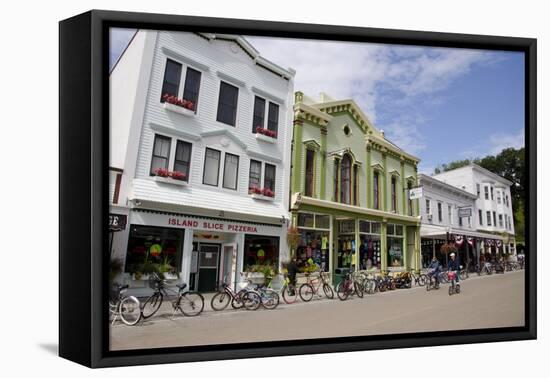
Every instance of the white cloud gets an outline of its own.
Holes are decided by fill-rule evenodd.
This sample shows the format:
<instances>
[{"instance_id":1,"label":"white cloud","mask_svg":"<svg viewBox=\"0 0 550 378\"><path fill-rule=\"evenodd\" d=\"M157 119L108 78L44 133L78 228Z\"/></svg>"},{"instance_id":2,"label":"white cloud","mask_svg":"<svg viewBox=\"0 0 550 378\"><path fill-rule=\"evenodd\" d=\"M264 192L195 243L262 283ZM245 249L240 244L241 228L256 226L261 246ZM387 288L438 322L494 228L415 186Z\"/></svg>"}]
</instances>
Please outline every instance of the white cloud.
<instances>
[{"instance_id":1,"label":"white cloud","mask_svg":"<svg viewBox=\"0 0 550 378\"><path fill-rule=\"evenodd\" d=\"M313 97L317 96L320 92L325 92L336 98L353 98L374 123L377 117L377 109L382 102L388 100L382 96L383 92L392 91L391 100L398 106L407 106L416 98L427 99L433 97L429 95L442 91L460 76L468 73L475 64L490 62L494 55L488 51L444 48L429 48L414 46L386 45L379 44L255 37L246 37L256 47L262 56L284 66L296 69L295 88ZM432 99L435 105L443 99Z\"/></svg>"},{"instance_id":2,"label":"white cloud","mask_svg":"<svg viewBox=\"0 0 550 378\"><path fill-rule=\"evenodd\" d=\"M491 145L490 150L490 154L495 155L499 153L506 148L510 148L518 149L524 147L525 143L525 139L524 130L520 129L517 133L513 134L503 134L505 133L494 134L489 137L489 141Z\"/></svg>"},{"instance_id":3,"label":"white cloud","mask_svg":"<svg viewBox=\"0 0 550 378\"><path fill-rule=\"evenodd\" d=\"M418 156L419 153L426 148L425 139L419 130L418 125L423 124L425 120L421 119L415 119L408 116L400 116L391 123L383 125L380 129L384 130L386 138L405 151Z\"/></svg>"}]
</instances>

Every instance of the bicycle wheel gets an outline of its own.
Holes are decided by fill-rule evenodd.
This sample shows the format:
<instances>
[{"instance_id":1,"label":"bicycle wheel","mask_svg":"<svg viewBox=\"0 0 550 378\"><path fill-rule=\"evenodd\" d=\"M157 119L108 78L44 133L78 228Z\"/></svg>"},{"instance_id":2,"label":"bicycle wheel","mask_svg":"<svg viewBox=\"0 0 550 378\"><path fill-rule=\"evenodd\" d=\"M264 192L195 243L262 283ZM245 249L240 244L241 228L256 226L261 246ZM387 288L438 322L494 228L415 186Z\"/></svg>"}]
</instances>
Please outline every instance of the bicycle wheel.
<instances>
[{"instance_id":1,"label":"bicycle wheel","mask_svg":"<svg viewBox=\"0 0 550 378\"><path fill-rule=\"evenodd\" d=\"M302 301L306 302L310 301L313 297L314 290L312 286L307 283L305 283L300 286L299 290L299 294Z\"/></svg>"},{"instance_id":2,"label":"bicycle wheel","mask_svg":"<svg viewBox=\"0 0 550 378\"><path fill-rule=\"evenodd\" d=\"M241 295L243 306L248 310L257 310L261 304L262 302L261 298L259 294L253 291L248 291L244 293Z\"/></svg>"},{"instance_id":3,"label":"bicycle wheel","mask_svg":"<svg viewBox=\"0 0 550 378\"><path fill-rule=\"evenodd\" d=\"M356 282L353 283L355 293L359 298L363 298L363 287L360 283Z\"/></svg>"},{"instance_id":4,"label":"bicycle wheel","mask_svg":"<svg viewBox=\"0 0 550 378\"><path fill-rule=\"evenodd\" d=\"M426 285L426 290L429 291L431 290L431 284L429 281Z\"/></svg>"},{"instance_id":5,"label":"bicycle wheel","mask_svg":"<svg viewBox=\"0 0 550 378\"><path fill-rule=\"evenodd\" d=\"M283 288L282 293L283 299L285 303L290 304L295 303L296 300L298 296L297 290L289 285L285 285Z\"/></svg>"},{"instance_id":6,"label":"bicycle wheel","mask_svg":"<svg viewBox=\"0 0 550 378\"><path fill-rule=\"evenodd\" d=\"M138 299L134 296L130 296L122 299L119 305L119 313L122 321L127 325L134 325L138 323L141 317L140 304Z\"/></svg>"},{"instance_id":7,"label":"bicycle wheel","mask_svg":"<svg viewBox=\"0 0 550 378\"><path fill-rule=\"evenodd\" d=\"M428 280L426 274L421 274L418 278L418 284L419 286L423 286L427 284Z\"/></svg>"},{"instance_id":8,"label":"bicycle wheel","mask_svg":"<svg viewBox=\"0 0 550 378\"><path fill-rule=\"evenodd\" d=\"M455 290L458 295L460 292L460 284L458 284L457 283L456 288Z\"/></svg>"},{"instance_id":9,"label":"bicycle wheel","mask_svg":"<svg viewBox=\"0 0 550 378\"><path fill-rule=\"evenodd\" d=\"M232 300L231 296L228 293L224 292L219 292L212 297L211 302L211 306L214 311L221 311L225 309L229 304Z\"/></svg>"},{"instance_id":10,"label":"bicycle wheel","mask_svg":"<svg viewBox=\"0 0 550 378\"><path fill-rule=\"evenodd\" d=\"M244 305L243 301L243 297L248 291L245 289L241 289L231 301L231 306L235 309L239 309L243 307Z\"/></svg>"},{"instance_id":11,"label":"bicycle wheel","mask_svg":"<svg viewBox=\"0 0 550 378\"><path fill-rule=\"evenodd\" d=\"M454 289L452 285L450 285L449 288L448 292L450 296L451 295L454 293Z\"/></svg>"},{"instance_id":12,"label":"bicycle wheel","mask_svg":"<svg viewBox=\"0 0 550 378\"><path fill-rule=\"evenodd\" d=\"M204 297L200 293L192 292L186 292L180 297L178 307L182 314L186 316L197 316L203 311L204 307ZM229 302L228 300L224 308L226 307Z\"/></svg>"},{"instance_id":13,"label":"bicycle wheel","mask_svg":"<svg viewBox=\"0 0 550 378\"><path fill-rule=\"evenodd\" d=\"M380 292L385 292L387 289L387 283L384 281L383 281L379 283L378 288Z\"/></svg>"},{"instance_id":14,"label":"bicycle wheel","mask_svg":"<svg viewBox=\"0 0 550 378\"><path fill-rule=\"evenodd\" d=\"M147 299L143 305L141 312L142 318L146 319L152 316L157 312L161 305L163 301L163 295L159 293L155 293L148 298Z\"/></svg>"},{"instance_id":15,"label":"bicycle wheel","mask_svg":"<svg viewBox=\"0 0 550 378\"><path fill-rule=\"evenodd\" d=\"M339 299L343 301L347 299L349 295L350 294L348 290L345 289L345 286L344 281L340 281L337 286L336 288L336 292Z\"/></svg>"},{"instance_id":16,"label":"bicycle wheel","mask_svg":"<svg viewBox=\"0 0 550 378\"><path fill-rule=\"evenodd\" d=\"M267 309L272 310L276 308L279 304L280 300L279 296L277 292L271 289L266 289L261 297L262 301L262 305Z\"/></svg>"},{"instance_id":17,"label":"bicycle wheel","mask_svg":"<svg viewBox=\"0 0 550 378\"><path fill-rule=\"evenodd\" d=\"M329 284L325 283L323 285L323 291L325 295L327 298L332 299L334 298L334 292L332 288Z\"/></svg>"},{"instance_id":18,"label":"bicycle wheel","mask_svg":"<svg viewBox=\"0 0 550 378\"><path fill-rule=\"evenodd\" d=\"M376 285L375 281L371 279L366 279L363 284L365 293L370 294L370 295L374 294Z\"/></svg>"}]
</instances>

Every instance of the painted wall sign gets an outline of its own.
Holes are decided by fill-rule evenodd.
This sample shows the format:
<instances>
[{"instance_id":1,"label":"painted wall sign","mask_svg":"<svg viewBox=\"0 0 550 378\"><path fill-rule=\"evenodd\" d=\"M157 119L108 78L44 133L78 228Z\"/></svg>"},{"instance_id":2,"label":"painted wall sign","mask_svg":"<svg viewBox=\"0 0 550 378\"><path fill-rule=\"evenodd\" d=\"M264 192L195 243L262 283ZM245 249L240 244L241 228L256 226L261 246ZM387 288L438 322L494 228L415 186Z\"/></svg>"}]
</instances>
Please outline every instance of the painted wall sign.
<instances>
[{"instance_id":1,"label":"painted wall sign","mask_svg":"<svg viewBox=\"0 0 550 378\"><path fill-rule=\"evenodd\" d=\"M139 224L163 227L169 227L202 231L208 231L209 236L215 233L239 233L277 236L286 230L280 225L276 225L247 223L233 220L203 218L192 216L152 213L135 211L130 214L130 222L133 224ZM206 235L206 233L196 235Z\"/></svg>"}]
</instances>

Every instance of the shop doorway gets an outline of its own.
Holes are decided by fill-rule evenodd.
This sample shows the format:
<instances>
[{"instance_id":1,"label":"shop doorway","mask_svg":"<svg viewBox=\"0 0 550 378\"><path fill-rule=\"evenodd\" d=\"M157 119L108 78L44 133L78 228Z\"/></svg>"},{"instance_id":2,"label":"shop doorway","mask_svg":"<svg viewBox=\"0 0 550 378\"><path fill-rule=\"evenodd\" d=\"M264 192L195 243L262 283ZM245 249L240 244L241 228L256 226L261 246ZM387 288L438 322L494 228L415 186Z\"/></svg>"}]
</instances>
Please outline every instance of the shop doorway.
<instances>
[{"instance_id":1,"label":"shop doorway","mask_svg":"<svg viewBox=\"0 0 550 378\"><path fill-rule=\"evenodd\" d=\"M214 292L217 288L217 284L221 245L217 244L205 244L199 243L198 260L198 292Z\"/></svg>"}]
</instances>

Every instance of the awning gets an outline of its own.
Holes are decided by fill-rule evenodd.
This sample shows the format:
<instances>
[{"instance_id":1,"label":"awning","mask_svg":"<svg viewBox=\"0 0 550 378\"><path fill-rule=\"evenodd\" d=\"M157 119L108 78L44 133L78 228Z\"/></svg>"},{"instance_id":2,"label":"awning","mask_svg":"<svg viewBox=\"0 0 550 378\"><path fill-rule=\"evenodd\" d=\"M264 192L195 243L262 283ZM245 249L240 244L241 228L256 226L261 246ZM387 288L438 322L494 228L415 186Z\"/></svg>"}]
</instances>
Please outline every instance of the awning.
<instances>
[{"instance_id":1,"label":"awning","mask_svg":"<svg viewBox=\"0 0 550 378\"><path fill-rule=\"evenodd\" d=\"M451 227L447 229L447 227L433 225L421 224L420 231L421 237L441 238L445 239L447 235L447 232L449 232L449 236L456 235L460 235L469 236L477 238L499 240L503 240L502 236L489 233L459 229Z\"/></svg>"}]
</instances>

